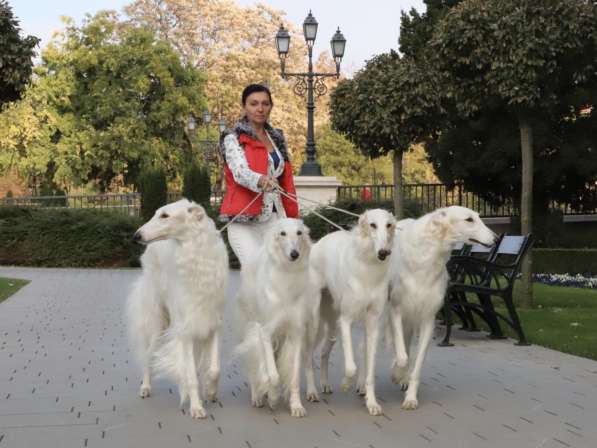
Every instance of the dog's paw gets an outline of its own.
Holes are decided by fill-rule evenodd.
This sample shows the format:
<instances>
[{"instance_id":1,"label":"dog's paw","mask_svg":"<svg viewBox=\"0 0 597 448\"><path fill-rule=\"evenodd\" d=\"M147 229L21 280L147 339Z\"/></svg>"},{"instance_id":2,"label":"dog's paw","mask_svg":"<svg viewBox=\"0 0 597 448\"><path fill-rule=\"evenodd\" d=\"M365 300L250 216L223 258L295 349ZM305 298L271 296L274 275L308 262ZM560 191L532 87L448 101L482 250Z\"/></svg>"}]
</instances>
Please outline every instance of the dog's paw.
<instances>
[{"instance_id":1,"label":"dog's paw","mask_svg":"<svg viewBox=\"0 0 597 448\"><path fill-rule=\"evenodd\" d=\"M206 418L207 415L205 410L202 406L199 406L195 407L190 407L189 409L189 413L192 419L202 419Z\"/></svg>"},{"instance_id":2,"label":"dog's paw","mask_svg":"<svg viewBox=\"0 0 597 448\"><path fill-rule=\"evenodd\" d=\"M367 407L368 411L371 416L379 416L383 415L383 410L381 406L375 401L372 401L367 403Z\"/></svg>"},{"instance_id":3,"label":"dog's paw","mask_svg":"<svg viewBox=\"0 0 597 448\"><path fill-rule=\"evenodd\" d=\"M414 410L418 408L418 400L416 399L405 399L401 407L405 410Z\"/></svg>"},{"instance_id":4,"label":"dog's paw","mask_svg":"<svg viewBox=\"0 0 597 448\"><path fill-rule=\"evenodd\" d=\"M275 409L278 404L280 396L277 390L270 390L267 395L268 405L272 410Z\"/></svg>"},{"instance_id":5,"label":"dog's paw","mask_svg":"<svg viewBox=\"0 0 597 448\"><path fill-rule=\"evenodd\" d=\"M307 400L311 402L319 402L319 397L317 392L315 391L310 391L312 392L307 392Z\"/></svg>"},{"instance_id":6,"label":"dog's paw","mask_svg":"<svg viewBox=\"0 0 597 448\"><path fill-rule=\"evenodd\" d=\"M356 393L360 396L365 396L366 394L366 390L365 385L361 384L359 384L358 386L357 384Z\"/></svg>"},{"instance_id":7,"label":"dog's paw","mask_svg":"<svg viewBox=\"0 0 597 448\"><path fill-rule=\"evenodd\" d=\"M151 386L143 385L141 385L139 392L139 396L144 399L150 397L151 393Z\"/></svg>"},{"instance_id":8,"label":"dog's paw","mask_svg":"<svg viewBox=\"0 0 597 448\"><path fill-rule=\"evenodd\" d=\"M263 398L253 398L251 402L252 406L257 408L261 408L264 406L264 402Z\"/></svg>"},{"instance_id":9,"label":"dog's paw","mask_svg":"<svg viewBox=\"0 0 597 448\"><path fill-rule=\"evenodd\" d=\"M408 374L408 365L405 365L401 366L396 363L394 363L392 367L392 382L396 384L403 384Z\"/></svg>"},{"instance_id":10,"label":"dog's paw","mask_svg":"<svg viewBox=\"0 0 597 448\"><path fill-rule=\"evenodd\" d=\"M355 375L351 375L353 376L344 376L343 380L342 381L341 387L344 392L348 391L353 387L355 380Z\"/></svg>"},{"instance_id":11,"label":"dog's paw","mask_svg":"<svg viewBox=\"0 0 597 448\"><path fill-rule=\"evenodd\" d=\"M305 417L307 414L306 409L301 405L296 405L291 407L291 416L294 417Z\"/></svg>"},{"instance_id":12,"label":"dog's paw","mask_svg":"<svg viewBox=\"0 0 597 448\"><path fill-rule=\"evenodd\" d=\"M331 386L328 384L321 384L321 387L322 393L327 394L332 394L333 392Z\"/></svg>"}]
</instances>

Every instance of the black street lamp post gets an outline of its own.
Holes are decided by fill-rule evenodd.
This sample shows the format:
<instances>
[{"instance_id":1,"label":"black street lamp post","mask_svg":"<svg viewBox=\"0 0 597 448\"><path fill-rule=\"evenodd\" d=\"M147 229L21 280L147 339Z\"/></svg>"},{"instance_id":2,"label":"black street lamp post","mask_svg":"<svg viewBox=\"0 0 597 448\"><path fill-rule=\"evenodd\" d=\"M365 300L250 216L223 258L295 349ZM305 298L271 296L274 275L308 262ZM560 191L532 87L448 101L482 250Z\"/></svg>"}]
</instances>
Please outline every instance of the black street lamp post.
<instances>
[{"instance_id":1,"label":"black street lamp post","mask_svg":"<svg viewBox=\"0 0 597 448\"><path fill-rule=\"evenodd\" d=\"M287 30L281 25L276 35L276 44L281 64L281 78L296 78L294 92L301 97L307 94L307 137L306 150L307 158L301 168L299 175L304 176L322 176L321 166L316 162L316 147L314 133L314 96L318 97L327 93L327 88L323 80L327 77L339 77L341 60L344 54L346 40L338 28L331 41L332 54L336 64L336 73L327 73L313 72L312 53L313 46L317 33L318 23L310 11L303 24L303 31L308 49L308 71L303 73L289 73L285 71L285 64L289 49L290 41L290 36Z\"/></svg>"}]
</instances>

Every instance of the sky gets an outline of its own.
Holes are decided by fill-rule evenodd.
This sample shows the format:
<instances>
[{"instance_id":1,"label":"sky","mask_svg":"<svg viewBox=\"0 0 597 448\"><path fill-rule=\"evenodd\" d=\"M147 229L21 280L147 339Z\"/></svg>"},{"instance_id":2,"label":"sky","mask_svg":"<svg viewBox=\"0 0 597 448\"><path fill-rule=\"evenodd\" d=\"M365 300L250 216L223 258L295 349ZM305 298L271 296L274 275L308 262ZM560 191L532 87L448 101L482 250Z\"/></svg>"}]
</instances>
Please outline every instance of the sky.
<instances>
[{"instance_id":1,"label":"sky","mask_svg":"<svg viewBox=\"0 0 597 448\"><path fill-rule=\"evenodd\" d=\"M300 0L265 0L261 2L287 13L287 19L301 29L303 21L310 9L319 24L318 33L314 49L315 54L328 49L330 40L338 26L347 40L345 55L342 65L342 71L351 73L364 66L365 61L376 55L397 47L401 11L414 8L421 12L426 8L422 0L322 0L309 2ZM32 34L42 39L41 48L49 41L53 31L62 28L60 16L66 15L74 18L79 24L86 13L94 13L102 9L114 9L119 11L133 0L8 0L16 16L19 20L24 34ZM240 6L250 6L255 4L256 0L235 0Z\"/></svg>"}]
</instances>

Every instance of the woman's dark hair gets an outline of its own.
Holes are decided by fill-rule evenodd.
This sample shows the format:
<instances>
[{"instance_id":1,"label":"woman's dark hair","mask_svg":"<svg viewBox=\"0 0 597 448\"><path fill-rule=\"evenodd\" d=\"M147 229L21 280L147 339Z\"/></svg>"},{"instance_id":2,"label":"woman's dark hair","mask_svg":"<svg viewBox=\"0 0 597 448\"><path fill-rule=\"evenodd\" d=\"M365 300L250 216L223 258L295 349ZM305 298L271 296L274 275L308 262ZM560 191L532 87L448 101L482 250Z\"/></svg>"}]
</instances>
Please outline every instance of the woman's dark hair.
<instances>
[{"instance_id":1,"label":"woman's dark hair","mask_svg":"<svg viewBox=\"0 0 597 448\"><path fill-rule=\"evenodd\" d=\"M271 104L273 107L273 102L271 94L269 88L264 85L258 84L250 84L243 89L242 96L242 105L245 106L248 96L256 92L265 92L268 96Z\"/></svg>"}]
</instances>

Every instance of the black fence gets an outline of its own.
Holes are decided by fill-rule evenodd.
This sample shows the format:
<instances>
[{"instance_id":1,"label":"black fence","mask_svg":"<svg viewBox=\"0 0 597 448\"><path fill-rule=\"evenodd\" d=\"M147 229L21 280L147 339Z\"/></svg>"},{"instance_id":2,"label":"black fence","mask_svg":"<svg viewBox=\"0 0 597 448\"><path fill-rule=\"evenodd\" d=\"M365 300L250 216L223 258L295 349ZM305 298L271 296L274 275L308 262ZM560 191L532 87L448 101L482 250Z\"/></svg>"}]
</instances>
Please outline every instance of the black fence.
<instances>
[{"instance_id":1,"label":"black fence","mask_svg":"<svg viewBox=\"0 0 597 448\"><path fill-rule=\"evenodd\" d=\"M124 193L120 194L75 195L57 196L24 196L0 199L0 207L22 207L42 209L58 209L62 208L77 209L91 209L135 216L140 216L141 197L140 193ZM168 192L168 202L174 202L182 197L181 192ZM212 204L219 203L221 198L212 196Z\"/></svg>"},{"instance_id":2,"label":"black fence","mask_svg":"<svg viewBox=\"0 0 597 448\"><path fill-rule=\"evenodd\" d=\"M416 201L425 213L437 208L455 205L467 207L476 211L483 217L502 217L519 216L519 211L510 200L501 205L495 205L485 200L475 193L467 192L461 184L457 184L452 189L443 184L403 184L404 201ZM394 185L358 185L338 187L338 199L389 201L393 200ZM597 205L580 207L570 204L553 201L549 206L554 210L560 210L564 215L585 214L597 214ZM597 188L587 189L586 194L597 198ZM584 204L597 204L597 201L584 200Z\"/></svg>"},{"instance_id":3,"label":"black fence","mask_svg":"<svg viewBox=\"0 0 597 448\"><path fill-rule=\"evenodd\" d=\"M438 208L453 205L465 206L474 210L484 217L509 217L518 215L518 209L510 202L496 206L483 199L477 194L465 191L462 185L458 184L451 189L443 184L404 184L403 188L405 201L416 201L424 213ZM93 209L136 216L140 215L140 208L141 198L139 193L123 193L121 194L73 195L61 196L25 196L0 199L0 207L14 206L36 208L50 208ZM339 200L344 199L391 201L393 197L394 185L354 185L338 187L337 194ZM555 210L559 210L566 215L589 214L593 215L597 214L597 205L587 206L582 207L576 204L552 202L549 206ZM583 198L583 204L597 204L597 188L587 190L587 197ZM181 192L168 192L168 202L172 202L181 198ZM212 195L211 202L215 207L222 199L220 195Z\"/></svg>"}]
</instances>

